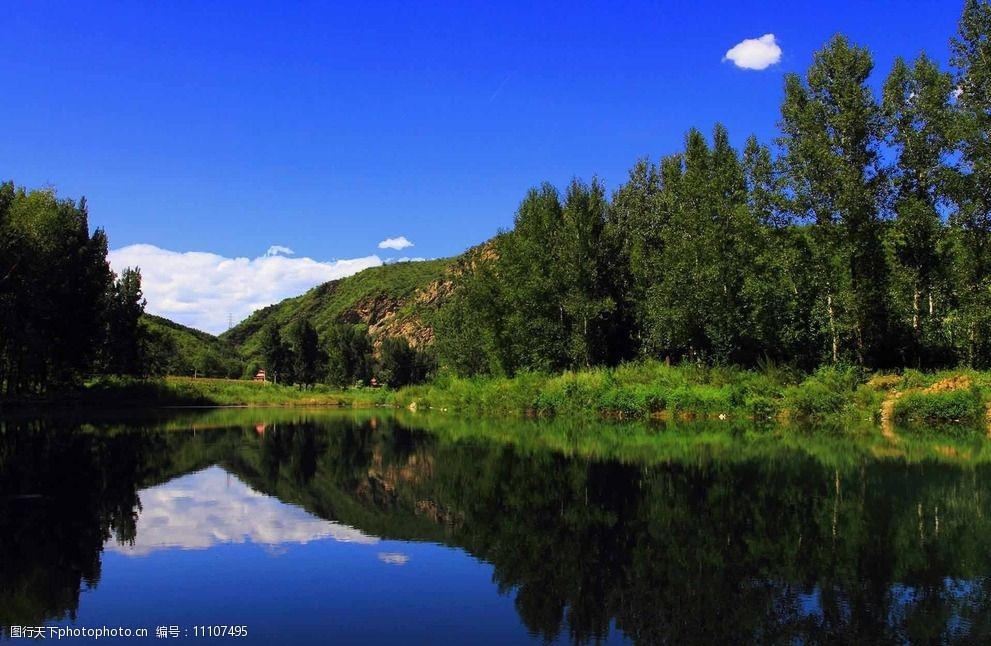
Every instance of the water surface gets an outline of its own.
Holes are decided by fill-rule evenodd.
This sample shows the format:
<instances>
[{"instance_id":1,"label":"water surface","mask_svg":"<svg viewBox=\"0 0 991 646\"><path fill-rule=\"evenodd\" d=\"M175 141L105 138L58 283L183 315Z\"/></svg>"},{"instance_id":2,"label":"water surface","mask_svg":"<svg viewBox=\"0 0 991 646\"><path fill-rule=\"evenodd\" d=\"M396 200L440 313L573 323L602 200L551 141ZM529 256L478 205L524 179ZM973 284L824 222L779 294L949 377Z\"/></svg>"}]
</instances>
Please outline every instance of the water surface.
<instances>
[{"instance_id":1,"label":"water surface","mask_svg":"<svg viewBox=\"0 0 991 646\"><path fill-rule=\"evenodd\" d=\"M970 436L930 439L802 435L769 429L700 425L684 428L483 422L422 415L246 410L87 423L62 419L8 421L0 425L0 626L118 626L140 628L175 627L192 639L196 625L246 625L248 636L225 639L242 643L823 643L988 642L991 638L991 472L984 438Z\"/></svg>"}]
</instances>

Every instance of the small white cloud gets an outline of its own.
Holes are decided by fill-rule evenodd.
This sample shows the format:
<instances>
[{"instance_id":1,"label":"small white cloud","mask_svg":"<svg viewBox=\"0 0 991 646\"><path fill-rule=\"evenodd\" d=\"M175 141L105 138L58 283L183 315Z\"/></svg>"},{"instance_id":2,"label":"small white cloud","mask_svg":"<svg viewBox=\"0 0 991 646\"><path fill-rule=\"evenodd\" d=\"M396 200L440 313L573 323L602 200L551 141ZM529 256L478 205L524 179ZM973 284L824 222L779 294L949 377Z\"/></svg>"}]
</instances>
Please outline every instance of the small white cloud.
<instances>
[{"instance_id":1,"label":"small white cloud","mask_svg":"<svg viewBox=\"0 0 991 646\"><path fill-rule=\"evenodd\" d=\"M296 295L325 282L349 276L367 268L382 265L382 259L377 255L323 262L306 257L299 258L276 254L267 254L258 258L228 258L208 252L177 252L146 244L136 244L109 251L110 266L118 272L127 267L140 267L147 311L198 329L217 334L226 329L229 315L235 321L240 321L258 309Z\"/></svg>"},{"instance_id":2,"label":"small white cloud","mask_svg":"<svg viewBox=\"0 0 991 646\"><path fill-rule=\"evenodd\" d=\"M952 100L954 101L958 101L963 94L963 87L958 86L951 92Z\"/></svg>"},{"instance_id":3,"label":"small white cloud","mask_svg":"<svg viewBox=\"0 0 991 646\"><path fill-rule=\"evenodd\" d=\"M738 67L743 69L762 70L781 61L782 50L776 42L774 34L767 34L755 39L745 39L728 50L722 61L730 60Z\"/></svg>"},{"instance_id":4,"label":"small white cloud","mask_svg":"<svg viewBox=\"0 0 991 646\"><path fill-rule=\"evenodd\" d=\"M265 254L266 257L274 256L279 255L285 255L290 256L294 254L294 250L286 246L278 245L273 245L268 248Z\"/></svg>"},{"instance_id":5,"label":"small white cloud","mask_svg":"<svg viewBox=\"0 0 991 646\"><path fill-rule=\"evenodd\" d=\"M383 249L402 250L415 245L404 236L400 236L395 238L388 238L382 241L378 244L378 248Z\"/></svg>"}]
</instances>

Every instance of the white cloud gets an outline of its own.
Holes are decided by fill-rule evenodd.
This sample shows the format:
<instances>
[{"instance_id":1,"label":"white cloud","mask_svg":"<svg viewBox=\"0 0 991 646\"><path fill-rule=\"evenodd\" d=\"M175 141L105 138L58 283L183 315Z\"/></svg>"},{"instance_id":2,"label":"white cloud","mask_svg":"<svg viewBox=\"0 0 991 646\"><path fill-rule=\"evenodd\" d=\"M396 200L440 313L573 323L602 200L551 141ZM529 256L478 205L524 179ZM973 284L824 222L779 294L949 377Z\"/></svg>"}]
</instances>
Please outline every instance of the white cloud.
<instances>
[{"instance_id":1,"label":"white cloud","mask_svg":"<svg viewBox=\"0 0 991 646\"><path fill-rule=\"evenodd\" d=\"M402 250L415 245L404 236L400 236L395 238L388 238L382 241L378 244L378 248L384 249Z\"/></svg>"},{"instance_id":2,"label":"white cloud","mask_svg":"<svg viewBox=\"0 0 991 646\"><path fill-rule=\"evenodd\" d=\"M722 61L731 60L738 68L757 70L763 70L781 60L782 50L776 42L774 34L767 34L755 39L745 39L728 50Z\"/></svg>"},{"instance_id":3,"label":"white cloud","mask_svg":"<svg viewBox=\"0 0 991 646\"><path fill-rule=\"evenodd\" d=\"M294 254L294 250L286 246L278 245L273 245L266 251L265 256L269 256L284 255L290 256Z\"/></svg>"},{"instance_id":4,"label":"white cloud","mask_svg":"<svg viewBox=\"0 0 991 646\"><path fill-rule=\"evenodd\" d=\"M328 539L340 542L374 545L380 542L378 538L346 525L321 519L301 509L255 491L219 467L213 466L139 492L141 508L136 525L136 537L133 545L120 545L112 538L104 546L108 550L130 556L144 556L158 551L173 549L191 550L206 549L225 543L252 543L273 546L299 544Z\"/></svg>"},{"instance_id":5,"label":"white cloud","mask_svg":"<svg viewBox=\"0 0 991 646\"><path fill-rule=\"evenodd\" d=\"M321 283L351 275L367 268L384 264L378 255L324 262L305 257L299 258L270 253L258 258L228 258L208 252L177 252L146 244L137 244L110 251L109 257L112 268L118 272L127 267L140 267L143 291L147 302L147 311L198 329L217 334L226 329L229 315L236 323L256 310L291 296L296 296Z\"/></svg>"}]
</instances>

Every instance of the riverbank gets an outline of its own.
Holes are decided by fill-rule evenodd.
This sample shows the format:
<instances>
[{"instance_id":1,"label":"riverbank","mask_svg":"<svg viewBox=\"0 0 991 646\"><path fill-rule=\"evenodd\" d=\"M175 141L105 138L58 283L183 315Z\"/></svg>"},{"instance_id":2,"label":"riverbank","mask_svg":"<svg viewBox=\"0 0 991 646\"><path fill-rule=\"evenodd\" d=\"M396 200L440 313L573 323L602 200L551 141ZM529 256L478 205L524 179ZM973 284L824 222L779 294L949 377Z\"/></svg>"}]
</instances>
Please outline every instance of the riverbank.
<instances>
[{"instance_id":1,"label":"riverbank","mask_svg":"<svg viewBox=\"0 0 991 646\"><path fill-rule=\"evenodd\" d=\"M37 396L25 396L1 402L5 410L25 410L105 407L110 408L125 408L201 406L293 407L372 407L383 401L383 389L352 389L345 391L321 385L306 389L269 383L244 380L177 377L146 379L104 377L93 381L78 389Z\"/></svg>"},{"instance_id":2,"label":"riverbank","mask_svg":"<svg viewBox=\"0 0 991 646\"><path fill-rule=\"evenodd\" d=\"M911 370L888 374L870 373L854 367L828 367L809 374L774 365L756 371L727 367L672 366L650 361L560 374L523 373L512 378L490 377L462 378L443 376L430 383L393 390L382 388L336 389L321 385L308 389L242 380L177 377L154 379L103 378L87 384L84 388L47 397L27 398L4 402L5 409L194 406L299 407L369 408L383 406L415 410L429 409L482 417L568 417L592 419L728 420L823 422L911 426L938 423L991 429L991 372L960 370L927 373Z\"/></svg>"},{"instance_id":3,"label":"riverbank","mask_svg":"<svg viewBox=\"0 0 991 646\"><path fill-rule=\"evenodd\" d=\"M441 378L433 383L401 389L390 400L398 407L444 409L477 415L524 416L592 415L605 418L720 419L843 421L898 422L902 424L945 422L974 425L985 423L991 394L991 373L966 370L927 373L911 370L888 374L872 374L854 367L827 367L809 375L785 367L769 366L762 370L744 370L726 367L669 366L659 362L639 362L608 368L551 375L527 373L511 378Z\"/></svg>"}]
</instances>

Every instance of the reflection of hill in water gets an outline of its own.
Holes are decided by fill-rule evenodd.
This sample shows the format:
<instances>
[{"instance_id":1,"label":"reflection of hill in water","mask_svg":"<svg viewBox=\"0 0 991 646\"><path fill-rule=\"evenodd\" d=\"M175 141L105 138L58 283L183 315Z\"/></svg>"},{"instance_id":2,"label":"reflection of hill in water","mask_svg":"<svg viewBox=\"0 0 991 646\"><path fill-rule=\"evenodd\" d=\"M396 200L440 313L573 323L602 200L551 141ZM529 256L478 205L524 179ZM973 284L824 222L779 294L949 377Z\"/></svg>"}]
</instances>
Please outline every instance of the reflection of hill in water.
<instances>
[{"instance_id":1,"label":"reflection of hill in water","mask_svg":"<svg viewBox=\"0 0 991 646\"><path fill-rule=\"evenodd\" d=\"M459 546L494 565L498 588L514 594L520 616L530 629L551 638L563 631L577 641L604 635L611 620L636 642L823 642L986 641L991 635L991 473L989 467L857 458L827 462L790 450L700 459L680 457L647 465L568 457L542 450L476 440L449 441L398 425L394 420L329 416L300 423L289 422L194 433L172 432L79 433L36 425L32 431L0 434L0 492L41 493L42 499L0 501L0 623L57 616L75 609L80 585L99 580L99 549L110 536L139 551L160 540L142 524L159 516L149 498L135 525L132 514L140 487L166 492L192 485L187 478L206 477L205 490L219 487L217 463L244 483L238 496L262 497L252 489L305 509L299 541L346 524L365 535L432 541ZM276 540L271 526L293 532L298 519L273 517L268 530L237 523L234 509L223 540Z\"/></svg>"},{"instance_id":2,"label":"reflection of hill in water","mask_svg":"<svg viewBox=\"0 0 991 646\"><path fill-rule=\"evenodd\" d=\"M256 492L220 468L213 466L139 492L141 510L137 520L134 540L123 544L108 540L105 549L139 557L163 549L207 549L218 544L248 542L271 546L293 543L300 544L322 539L369 544L374 544L379 540L348 526L318 518L297 507L281 503L278 499Z\"/></svg>"}]
</instances>

